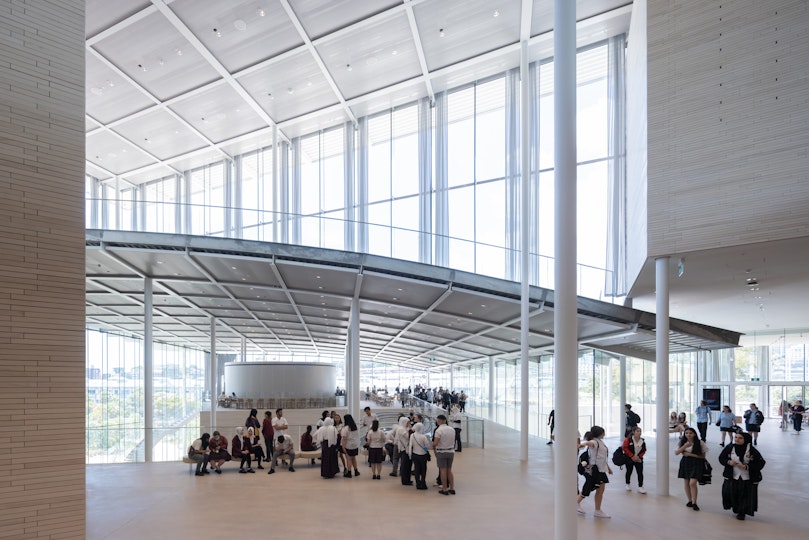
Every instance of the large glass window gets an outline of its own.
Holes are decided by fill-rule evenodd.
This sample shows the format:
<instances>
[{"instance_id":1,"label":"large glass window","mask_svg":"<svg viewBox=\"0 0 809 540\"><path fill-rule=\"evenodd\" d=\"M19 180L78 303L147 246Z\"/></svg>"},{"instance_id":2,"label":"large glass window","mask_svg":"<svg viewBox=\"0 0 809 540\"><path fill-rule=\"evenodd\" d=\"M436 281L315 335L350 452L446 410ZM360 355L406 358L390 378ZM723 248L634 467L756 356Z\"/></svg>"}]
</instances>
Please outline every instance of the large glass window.
<instances>
[{"instance_id":1,"label":"large glass window","mask_svg":"<svg viewBox=\"0 0 809 540\"><path fill-rule=\"evenodd\" d=\"M190 206L191 228L190 234L213 236L224 236L225 231L226 197L225 172L225 164L220 162L192 171L190 177Z\"/></svg>"}]
</instances>

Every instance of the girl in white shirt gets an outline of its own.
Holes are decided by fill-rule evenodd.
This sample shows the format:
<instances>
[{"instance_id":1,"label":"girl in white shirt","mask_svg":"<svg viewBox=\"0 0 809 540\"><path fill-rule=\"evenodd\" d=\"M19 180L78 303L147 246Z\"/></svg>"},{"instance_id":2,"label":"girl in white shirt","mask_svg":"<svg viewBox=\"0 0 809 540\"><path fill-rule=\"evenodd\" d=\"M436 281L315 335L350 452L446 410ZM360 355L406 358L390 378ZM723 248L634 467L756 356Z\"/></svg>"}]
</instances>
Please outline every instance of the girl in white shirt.
<instances>
[{"instance_id":1,"label":"girl in white shirt","mask_svg":"<svg viewBox=\"0 0 809 540\"><path fill-rule=\"evenodd\" d=\"M590 492L595 491L595 511L594 516L601 518L611 518L611 516L601 510L605 485L609 480L607 474L614 474L608 463L609 450L603 441L605 430L599 426L593 426L585 436L585 440L579 444L579 448L589 447L589 461L593 466L592 472L587 475L587 479L578 497L577 504L577 512L582 515L586 513L581 506L583 499L588 496Z\"/></svg>"}]
</instances>

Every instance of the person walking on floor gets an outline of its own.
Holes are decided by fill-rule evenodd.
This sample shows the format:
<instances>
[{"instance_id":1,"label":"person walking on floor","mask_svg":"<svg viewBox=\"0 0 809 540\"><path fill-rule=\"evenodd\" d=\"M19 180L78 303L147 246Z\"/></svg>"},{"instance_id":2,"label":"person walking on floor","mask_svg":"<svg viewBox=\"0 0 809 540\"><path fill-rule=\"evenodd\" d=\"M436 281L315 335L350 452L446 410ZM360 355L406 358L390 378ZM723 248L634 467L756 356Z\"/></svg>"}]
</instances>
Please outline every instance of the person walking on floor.
<instances>
[{"instance_id":1,"label":"person walking on floor","mask_svg":"<svg viewBox=\"0 0 809 540\"><path fill-rule=\"evenodd\" d=\"M703 475L707 450L707 445L701 444L696 432L693 428L687 427L674 453L682 456L679 467L678 478L684 479L684 488L688 501L686 505L696 511L700 510L697 503L698 489L698 481Z\"/></svg>"},{"instance_id":2,"label":"person walking on floor","mask_svg":"<svg viewBox=\"0 0 809 540\"><path fill-rule=\"evenodd\" d=\"M577 498L577 511L581 516L586 514L580 503L595 490L594 502L595 506L594 516L598 518L610 518L612 517L601 509L605 487L609 480L607 473L614 474L608 463L609 450L603 440L605 433L604 427L592 426L589 432L585 433L585 441L579 443L579 449L587 447L589 456L588 461L590 467L583 486Z\"/></svg>"},{"instance_id":3,"label":"person walking on floor","mask_svg":"<svg viewBox=\"0 0 809 540\"><path fill-rule=\"evenodd\" d=\"M706 442L707 430L708 424L712 421L712 417L710 407L708 407L706 400L701 400L699 405L694 412L699 433L700 439L702 442Z\"/></svg>"},{"instance_id":4,"label":"person walking on floor","mask_svg":"<svg viewBox=\"0 0 809 540\"><path fill-rule=\"evenodd\" d=\"M625 467L626 466L625 478L627 491L631 491L631 486L630 481L633 470L637 471L638 492L642 494L647 494L643 486L644 480L644 475L643 458L647 450L645 440L641 437L642 431L641 427L636 427L632 433L624 441L622 445L623 452L626 457Z\"/></svg>"},{"instance_id":5,"label":"person walking on floor","mask_svg":"<svg viewBox=\"0 0 809 540\"><path fill-rule=\"evenodd\" d=\"M753 516L758 509L758 484L762 479L761 470L766 462L757 449L751 444L752 438L749 433L735 433L733 443L724 448L719 457L719 463L724 466L722 493L722 501L724 509L731 509L738 520L744 520L746 515Z\"/></svg>"},{"instance_id":6,"label":"person walking on floor","mask_svg":"<svg viewBox=\"0 0 809 540\"><path fill-rule=\"evenodd\" d=\"M724 447L727 434L732 432L735 425L736 425L735 416L728 405L724 405L719 415L719 418L716 425L720 427L721 437L721 441L720 446Z\"/></svg>"},{"instance_id":7,"label":"person walking on floor","mask_svg":"<svg viewBox=\"0 0 809 540\"><path fill-rule=\"evenodd\" d=\"M757 441L761 425L764 420L764 416L761 410L757 408L756 403L751 403L749 409L744 413L743 418L744 418L746 431L751 434L752 438L753 444L757 446Z\"/></svg>"}]
</instances>

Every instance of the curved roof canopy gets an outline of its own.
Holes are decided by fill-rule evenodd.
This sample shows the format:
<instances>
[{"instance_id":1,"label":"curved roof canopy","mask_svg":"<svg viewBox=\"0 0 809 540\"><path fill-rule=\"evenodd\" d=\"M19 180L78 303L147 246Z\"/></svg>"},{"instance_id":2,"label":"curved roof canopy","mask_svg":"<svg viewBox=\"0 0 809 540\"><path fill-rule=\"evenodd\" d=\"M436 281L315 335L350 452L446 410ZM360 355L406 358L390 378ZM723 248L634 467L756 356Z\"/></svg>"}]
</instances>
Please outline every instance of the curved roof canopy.
<instances>
[{"instance_id":1,"label":"curved roof canopy","mask_svg":"<svg viewBox=\"0 0 809 540\"><path fill-rule=\"evenodd\" d=\"M487 360L520 358L520 284L466 272L366 254L242 240L167 234L88 230L86 236L86 327L143 335L145 277L153 280L153 332L154 340L210 349L211 317L220 325L216 335L218 352L240 352L243 337L249 350L267 356L293 354L343 357L346 352L352 301L358 299L360 359L428 369ZM652 360L655 356L655 314L590 299L578 298L578 340L581 347ZM741 334L675 319L670 320L670 353L736 347ZM554 291L533 286L530 290L530 356L554 352Z\"/></svg>"}]
</instances>

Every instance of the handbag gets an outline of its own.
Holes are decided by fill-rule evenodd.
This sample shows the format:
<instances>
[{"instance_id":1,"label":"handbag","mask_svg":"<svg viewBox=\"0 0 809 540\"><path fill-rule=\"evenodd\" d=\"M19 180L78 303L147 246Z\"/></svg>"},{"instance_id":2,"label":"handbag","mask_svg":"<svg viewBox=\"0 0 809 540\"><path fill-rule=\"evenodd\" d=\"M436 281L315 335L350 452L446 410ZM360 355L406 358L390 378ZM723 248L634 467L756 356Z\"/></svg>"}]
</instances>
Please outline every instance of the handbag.
<instances>
[{"instance_id":1,"label":"handbag","mask_svg":"<svg viewBox=\"0 0 809 540\"><path fill-rule=\"evenodd\" d=\"M704 462L704 466L702 474L698 479L699 485L711 484L712 476L712 468L709 462L707 460Z\"/></svg>"},{"instance_id":2,"label":"handbag","mask_svg":"<svg viewBox=\"0 0 809 540\"><path fill-rule=\"evenodd\" d=\"M589 450L585 450L580 454L577 468L579 475L587 475L591 474L592 469L592 465L589 464Z\"/></svg>"}]
</instances>

